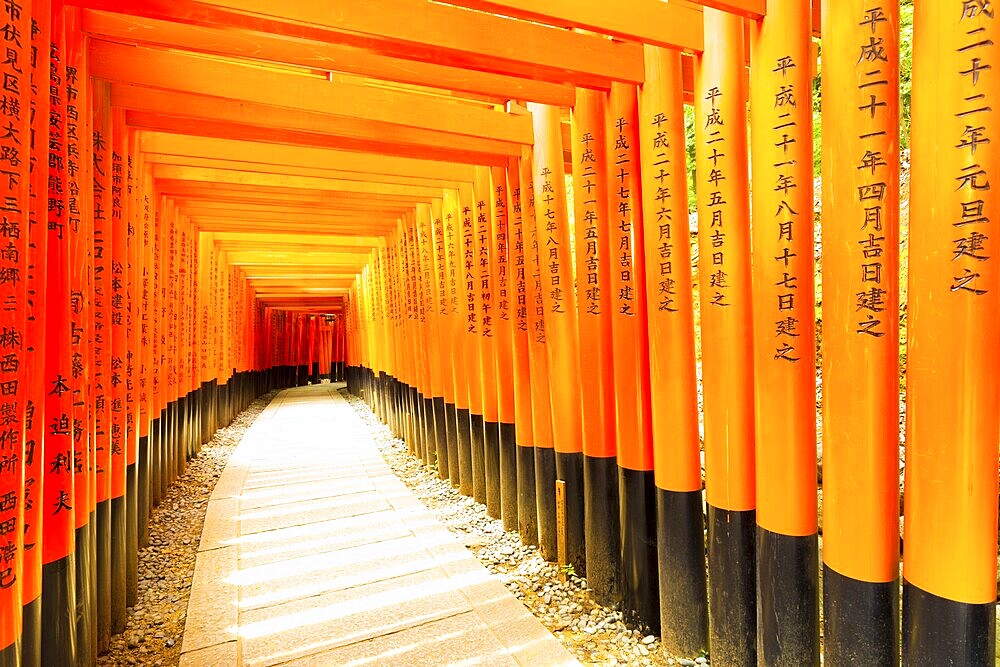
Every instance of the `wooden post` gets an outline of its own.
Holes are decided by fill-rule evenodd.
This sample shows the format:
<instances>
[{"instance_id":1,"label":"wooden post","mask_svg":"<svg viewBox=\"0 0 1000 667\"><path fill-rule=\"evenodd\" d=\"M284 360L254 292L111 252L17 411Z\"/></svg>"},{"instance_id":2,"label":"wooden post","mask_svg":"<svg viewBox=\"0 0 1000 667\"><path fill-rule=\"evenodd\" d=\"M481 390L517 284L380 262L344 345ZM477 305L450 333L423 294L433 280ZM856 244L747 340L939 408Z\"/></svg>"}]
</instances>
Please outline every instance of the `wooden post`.
<instances>
[{"instance_id":1,"label":"wooden post","mask_svg":"<svg viewBox=\"0 0 1000 667\"><path fill-rule=\"evenodd\" d=\"M910 249L908 308L906 473L904 490L903 619L903 663L908 665L955 664L982 665L994 663L997 535L997 456L1000 386L1000 352L994 342L1000 333L997 316L1000 291L992 226L998 217L997 198L991 186L1000 176L997 145L991 135L997 121L997 26L993 6L978 2L917 3L914 14ZM896 185L882 176L868 180L864 194L871 197ZM871 207L881 202L865 199Z\"/></svg>"},{"instance_id":2,"label":"wooden post","mask_svg":"<svg viewBox=\"0 0 1000 667\"><path fill-rule=\"evenodd\" d=\"M899 380L898 298L899 198L899 94L898 6L860 1L823 4L823 211L823 325L822 348L824 400L823 419L823 556L824 658L828 666L863 663L898 665L899 614ZM879 183L879 197L870 196L872 183Z\"/></svg>"},{"instance_id":3,"label":"wooden post","mask_svg":"<svg viewBox=\"0 0 1000 667\"><path fill-rule=\"evenodd\" d=\"M521 174L525 168L521 160L512 158L507 169L509 205L509 253L513 330L513 380L516 450L517 529L523 542L530 545L538 545L538 523L535 487L534 443L532 417L531 370L529 352L529 311L532 307L529 297L530 269L528 259L528 228L534 229L534 215L526 222L532 212L528 210L529 202L533 201L533 194L522 188Z\"/></svg>"},{"instance_id":4,"label":"wooden post","mask_svg":"<svg viewBox=\"0 0 1000 667\"><path fill-rule=\"evenodd\" d=\"M601 604L617 607L622 601L618 468L616 458L615 408L613 373L611 273L614 267L609 245L608 175L606 141L607 113L607 94L578 87L571 122L576 251L576 280L581 377L586 379L586 390L582 392L581 411L584 459L585 517L585 539L588 584Z\"/></svg>"},{"instance_id":5,"label":"wooden post","mask_svg":"<svg viewBox=\"0 0 1000 667\"><path fill-rule=\"evenodd\" d=\"M704 12L706 42L719 47L707 49L697 61L695 75L695 127L699 237L699 276L703 386L705 477L708 525L709 642L713 658L725 664L753 664L756 659L756 547L753 354L750 249L750 217L747 122L747 84L744 60L744 21L737 16L707 8Z\"/></svg>"},{"instance_id":6,"label":"wooden post","mask_svg":"<svg viewBox=\"0 0 1000 667\"><path fill-rule=\"evenodd\" d=\"M664 649L672 655L697 656L707 649L708 629L704 531L695 353L693 301L683 108L683 78L680 52L646 45L645 50L646 80L640 91L638 131L641 157L642 208L644 215L645 282L649 330L649 352L656 497L661 633Z\"/></svg>"},{"instance_id":7,"label":"wooden post","mask_svg":"<svg viewBox=\"0 0 1000 667\"><path fill-rule=\"evenodd\" d=\"M76 500L74 496L75 456L73 439L71 333L70 237L68 230L66 152L66 98L63 13L60 5L52 9L48 43L50 56L48 134L43 164L47 165L47 209L48 245L45 262L47 274L46 293L44 378L46 387L42 485L43 525L42 644L41 661L43 665L75 665L77 660L75 533Z\"/></svg>"},{"instance_id":8,"label":"wooden post","mask_svg":"<svg viewBox=\"0 0 1000 667\"><path fill-rule=\"evenodd\" d=\"M750 118L751 122L753 288L756 410L757 568L758 660L764 665L818 665L818 575L814 305L812 132L811 109L810 3L806 0L767 0L767 15L751 29Z\"/></svg>"},{"instance_id":9,"label":"wooden post","mask_svg":"<svg viewBox=\"0 0 1000 667\"><path fill-rule=\"evenodd\" d=\"M609 181L609 216L612 224L611 251L613 269L611 273L614 378L621 515L624 609L631 620L657 634L660 630L655 508L656 503L650 397L649 354L646 301L644 241L640 178L638 93L632 85L612 84L609 102L607 138Z\"/></svg>"}]
</instances>

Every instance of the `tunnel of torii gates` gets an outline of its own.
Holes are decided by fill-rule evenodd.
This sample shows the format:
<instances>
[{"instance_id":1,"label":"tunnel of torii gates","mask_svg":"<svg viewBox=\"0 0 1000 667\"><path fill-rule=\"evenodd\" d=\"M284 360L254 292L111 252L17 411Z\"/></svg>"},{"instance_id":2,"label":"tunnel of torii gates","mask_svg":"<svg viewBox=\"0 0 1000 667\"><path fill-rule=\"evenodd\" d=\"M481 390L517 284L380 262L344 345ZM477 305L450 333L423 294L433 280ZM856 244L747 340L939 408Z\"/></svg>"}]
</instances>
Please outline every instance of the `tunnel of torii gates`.
<instances>
[{"instance_id":1,"label":"tunnel of torii gates","mask_svg":"<svg viewBox=\"0 0 1000 667\"><path fill-rule=\"evenodd\" d=\"M822 649L826 665L983 665L994 663L1000 413L1000 289L994 224L1000 145L993 135L998 92L996 9L991 0L914 0L905 403L905 502L900 503L899 6L892 0L578 0L371 0L364 2L293 0L3 0L0 130L0 665L92 665L136 599L137 548L146 542L149 511L211 433L265 391L341 375L422 459L554 561L560 549L600 602L619 606L677 656L709 651L716 665L815 665ZM812 98L822 45L822 187L814 186ZM684 104L693 104L697 201L688 202ZM557 530L556 487L565 491L565 531ZM688 208L698 209L697 244L692 248ZM823 224L814 228L814 196L822 201Z\"/></svg>"}]
</instances>

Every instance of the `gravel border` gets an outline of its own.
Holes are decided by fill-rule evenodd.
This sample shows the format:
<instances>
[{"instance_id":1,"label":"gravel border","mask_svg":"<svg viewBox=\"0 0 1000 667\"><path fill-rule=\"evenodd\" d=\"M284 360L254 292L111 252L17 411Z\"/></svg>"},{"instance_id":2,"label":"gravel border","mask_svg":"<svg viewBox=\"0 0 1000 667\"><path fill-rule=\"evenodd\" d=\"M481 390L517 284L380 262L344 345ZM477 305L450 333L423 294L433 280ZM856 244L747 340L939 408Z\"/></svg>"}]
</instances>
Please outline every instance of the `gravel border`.
<instances>
[{"instance_id":1,"label":"gravel border","mask_svg":"<svg viewBox=\"0 0 1000 667\"><path fill-rule=\"evenodd\" d=\"M189 461L184 473L171 484L159 506L151 510L149 546L140 550L138 568L138 602L128 612L125 632L112 638L109 653L99 657L97 664L102 667L133 665L156 667L176 666L180 663L182 638L199 544L210 497L233 452L250 426L278 393L274 391L257 399L229 425L218 430L195 458Z\"/></svg>"},{"instance_id":2,"label":"gravel border","mask_svg":"<svg viewBox=\"0 0 1000 667\"><path fill-rule=\"evenodd\" d=\"M586 586L586 580L570 574L562 582L559 567L544 560L537 549L522 542L518 533L505 531L501 521L488 516L484 505L458 493L449 482L438 478L436 469L425 466L421 460L410 455L404 441L393 436L389 427L381 423L364 401L342 388L340 392L368 427L378 448L392 471L437 518L469 548L490 572L498 576L511 592L584 664L644 666L678 665L708 665L709 661L703 657L696 660L676 658L665 654L658 637L643 634L623 621L621 613L595 602Z\"/></svg>"}]
</instances>

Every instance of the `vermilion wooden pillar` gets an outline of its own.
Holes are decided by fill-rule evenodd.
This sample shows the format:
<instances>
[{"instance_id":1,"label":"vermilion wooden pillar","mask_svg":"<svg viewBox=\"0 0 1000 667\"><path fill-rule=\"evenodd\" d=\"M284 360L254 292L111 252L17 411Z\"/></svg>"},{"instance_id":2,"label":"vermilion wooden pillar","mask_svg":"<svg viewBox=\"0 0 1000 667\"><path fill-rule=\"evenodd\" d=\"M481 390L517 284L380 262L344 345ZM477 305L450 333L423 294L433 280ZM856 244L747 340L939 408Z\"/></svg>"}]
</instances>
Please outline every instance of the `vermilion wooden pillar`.
<instances>
[{"instance_id":1,"label":"vermilion wooden pillar","mask_svg":"<svg viewBox=\"0 0 1000 667\"><path fill-rule=\"evenodd\" d=\"M576 300L573 288L572 251L566 197L563 150L558 109L547 105L528 105L532 112L535 137L534 150L535 225L537 229L539 271L541 276L542 297L545 307L545 325L550 343L546 348L549 372L549 385L555 453L556 477L566 483L566 557L578 573L584 574L586 570L586 554L584 534L584 505L580 367Z\"/></svg>"},{"instance_id":2,"label":"vermilion wooden pillar","mask_svg":"<svg viewBox=\"0 0 1000 667\"><path fill-rule=\"evenodd\" d=\"M1000 41L994 2L919 2L914 5L911 137L912 158L909 244L906 460L904 509L902 657L905 665L961 664L994 665L997 537L997 473L1000 377L998 264L995 227L998 215L999 150L994 136L998 103L997 46ZM870 174L859 191L867 208L890 210L891 175ZM865 99L876 119L887 111L889 92L872 85ZM858 50L873 70L887 64L870 51ZM880 258L866 259L866 277L872 277ZM875 44L887 25L875 23Z\"/></svg>"},{"instance_id":3,"label":"vermilion wooden pillar","mask_svg":"<svg viewBox=\"0 0 1000 667\"><path fill-rule=\"evenodd\" d=\"M621 551L613 373L611 272L615 269L609 245L611 233L608 206L608 178L606 140L607 93L578 88L571 123L575 217L576 286L578 305L581 378L587 378L582 397L585 506L585 537L588 567L586 580L601 604L615 606L621 603Z\"/></svg>"},{"instance_id":4,"label":"vermilion wooden pillar","mask_svg":"<svg viewBox=\"0 0 1000 667\"><path fill-rule=\"evenodd\" d=\"M25 229L28 239L27 292L27 323L25 333L25 362L29 368L42 369L45 365L46 289L47 279L48 135L49 97L45 95L31 95L29 90L47 87L49 75L49 2L41 2L31 8L30 43L30 85L23 89L30 99L28 107L30 131L35 140L30 144L29 179L30 202ZM23 664L29 667L40 666L42 636L41 613L43 526L42 473L44 466L46 378L43 372L27 374L27 386L24 507L25 511L25 543L23 605Z\"/></svg>"},{"instance_id":5,"label":"vermilion wooden pillar","mask_svg":"<svg viewBox=\"0 0 1000 667\"><path fill-rule=\"evenodd\" d=\"M695 125L699 259L706 502L708 521L709 642L713 658L725 664L752 664L756 659L756 545L753 357L750 251L750 218L747 119L747 90L743 19L707 7L704 12L705 35L710 43L719 47L707 49L695 64Z\"/></svg>"},{"instance_id":6,"label":"vermilion wooden pillar","mask_svg":"<svg viewBox=\"0 0 1000 667\"><path fill-rule=\"evenodd\" d=\"M532 193L522 189L521 174L523 170L520 160L512 159L507 169L509 205L508 209L509 231L510 282L513 326L513 370L516 452L517 529L524 543L534 545L538 543L538 525L535 489L534 444L532 420L531 380L529 350L529 309L534 306L529 301L528 283L532 278L528 260L528 229L534 229L533 206L529 209L534 197Z\"/></svg>"},{"instance_id":7,"label":"vermilion wooden pillar","mask_svg":"<svg viewBox=\"0 0 1000 667\"><path fill-rule=\"evenodd\" d=\"M528 311L530 383L536 512L538 545L544 559L554 561L557 557L554 446L551 402L549 395L549 371L546 348L549 343L546 325L543 279L536 212L533 150L524 147L520 167L523 227L526 232L526 260L528 275L527 295Z\"/></svg>"},{"instance_id":8,"label":"vermilion wooden pillar","mask_svg":"<svg viewBox=\"0 0 1000 667\"><path fill-rule=\"evenodd\" d=\"M695 657L708 648L708 626L704 531L690 243L689 239L686 156L684 135L682 63L680 53L646 45L645 50L646 79L640 91L639 124L644 245L646 265L645 283L649 326L651 398L657 513L661 634L665 650L672 655Z\"/></svg>"},{"instance_id":9,"label":"vermilion wooden pillar","mask_svg":"<svg viewBox=\"0 0 1000 667\"><path fill-rule=\"evenodd\" d=\"M613 316L612 321L618 467L622 525L623 580L624 608L633 621L655 632L659 630L659 607L657 567L654 465L650 399L649 360L646 302L644 240L641 194L637 92L633 86L613 84L609 100L607 139L609 186L609 216L612 224L611 251L614 269L611 274Z\"/></svg>"},{"instance_id":10,"label":"vermilion wooden pillar","mask_svg":"<svg viewBox=\"0 0 1000 667\"><path fill-rule=\"evenodd\" d=\"M7 131L0 143L6 177L0 181L0 200L7 202L0 223L0 316L0 481L0 552L4 555L0 562L0 666L20 667L22 655L22 610L24 586L25 492L26 457L31 453L25 448L28 393L28 351L25 341L27 324L28 234L30 138L29 99L29 42L7 46L7 60L0 68L4 78L14 82L13 100L20 104L18 109L8 108L2 115ZM30 30L30 7L7 6L4 10L6 24L25 36Z\"/></svg>"},{"instance_id":11,"label":"vermilion wooden pillar","mask_svg":"<svg viewBox=\"0 0 1000 667\"><path fill-rule=\"evenodd\" d=\"M96 591L96 511L93 448L95 444L93 424L93 405L90 376L93 350L91 321L93 232L92 228L91 175L92 158L89 126L90 108L85 39L80 30L80 10L70 9L65 12L66 40L66 117L65 121L67 188L66 231L70 239L72 347L71 367L72 371L76 510L75 514L78 660L81 664L94 664L97 654Z\"/></svg>"},{"instance_id":12,"label":"vermilion wooden pillar","mask_svg":"<svg viewBox=\"0 0 1000 667\"><path fill-rule=\"evenodd\" d=\"M812 4L805 0L767 0L767 16L751 29L750 117L751 121L753 290L756 413L757 569L757 659L764 665L817 665L819 654L815 364L814 325L813 198L810 30Z\"/></svg>"},{"instance_id":13,"label":"vermilion wooden pillar","mask_svg":"<svg viewBox=\"0 0 1000 667\"><path fill-rule=\"evenodd\" d=\"M42 481L43 525L42 644L41 661L43 665L65 666L75 665L77 660L75 529L76 502L74 488L76 459L73 440L70 251L70 234L68 228L66 150L66 91L63 10L57 5L52 8L49 36L49 130L44 159L48 167L46 219L48 228L48 246L45 259L46 270L45 353L44 375L46 392Z\"/></svg>"},{"instance_id":14,"label":"vermilion wooden pillar","mask_svg":"<svg viewBox=\"0 0 1000 667\"><path fill-rule=\"evenodd\" d=\"M866 188L873 183L899 183L898 6L856 1L823 4L824 65L823 70L823 209L837 214L826 217L823 226L823 433L823 567L824 663L830 665L871 664L897 666L899 637L899 341L898 337L899 189L887 186L880 200L865 199ZM872 43L885 45L884 53L858 57ZM884 105L869 108L873 100Z\"/></svg>"}]
</instances>

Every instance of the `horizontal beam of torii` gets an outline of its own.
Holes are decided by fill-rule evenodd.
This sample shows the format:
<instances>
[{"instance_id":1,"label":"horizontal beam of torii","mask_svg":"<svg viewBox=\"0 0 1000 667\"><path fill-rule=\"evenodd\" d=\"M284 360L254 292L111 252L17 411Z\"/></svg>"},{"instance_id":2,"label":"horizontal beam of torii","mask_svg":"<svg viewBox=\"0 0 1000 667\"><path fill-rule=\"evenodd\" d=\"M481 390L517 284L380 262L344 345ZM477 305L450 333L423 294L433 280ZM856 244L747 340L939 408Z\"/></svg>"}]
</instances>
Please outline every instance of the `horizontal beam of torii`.
<instances>
[{"instance_id":1,"label":"horizontal beam of torii","mask_svg":"<svg viewBox=\"0 0 1000 667\"><path fill-rule=\"evenodd\" d=\"M500 103L511 99L571 107L574 101L574 90L572 86L486 72L477 71L385 56L358 48L260 33L249 35L241 31L204 26L198 26L89 10L84 13L83 29L93 35L116 41L163 46L190 51L302 66L324 71L341 72L402 84L453 91L459 95L469 94L489 97Z\"/></svg>"},{"instance_id":2,"label":"horizontal beam of torii","mask_svg":"<svg viewBox=\"0 0 1000 667\"><path fill-rule=\"evenodd\" d=\"M419 174L423 177L446 180L471 181L474 176L474 169L469 165L411 158L370 154L304 146L293 146L245 141L144 131L140 135L140 144L143 152L182 156L210 156L220 159L249 162L265 162L271 164L334 169L364 173L405 176Z\"/></svg>"},{"instance_id":3,"label":"horizontal beam of torii","mask_svg":"<svg viewBox=\"0 0 1000 667\"><path fill-rule=\"evenodd\" d=\"M128 46L94 39L90 48L91 76L109 81L254 103L327 115L331 117L356 118L382 123L523 144L532 144L533 136L530 118L469 104L407 92L389 90L378 87L331 82L303 71L299 73L272 70L228 60L221 60L155 48Z\"/></svg>"},{"instance_id":4,"label":"horizontal beam of torii","mask_svg":"<svg viewBox=\"0 0 1000 667\"><path fill-rule=\"evenodd\" d=\"M606 89L612 80L639 84L643 77L643 59L639 44L613 41L605 38L421 0L370 0L339 3L336 11L329 11L327 5L309 0L206 0L70 0L70 4L125 14L205 26L241 30L248 34L265 33L361 48L392 57L517 76L535 80Z\"/></svg>"}]
</instances>

